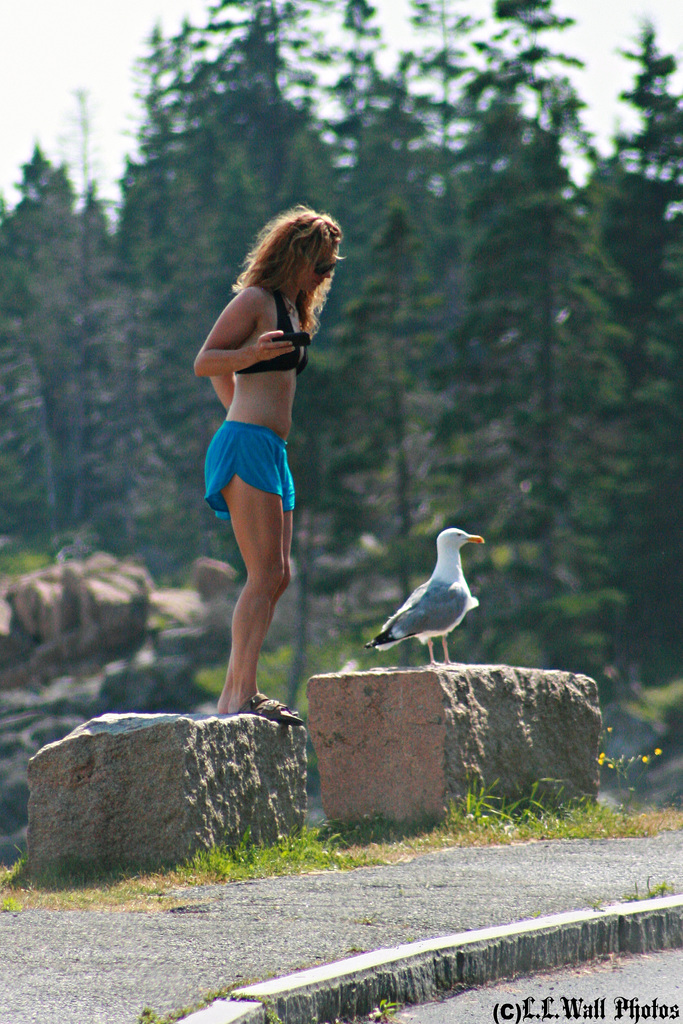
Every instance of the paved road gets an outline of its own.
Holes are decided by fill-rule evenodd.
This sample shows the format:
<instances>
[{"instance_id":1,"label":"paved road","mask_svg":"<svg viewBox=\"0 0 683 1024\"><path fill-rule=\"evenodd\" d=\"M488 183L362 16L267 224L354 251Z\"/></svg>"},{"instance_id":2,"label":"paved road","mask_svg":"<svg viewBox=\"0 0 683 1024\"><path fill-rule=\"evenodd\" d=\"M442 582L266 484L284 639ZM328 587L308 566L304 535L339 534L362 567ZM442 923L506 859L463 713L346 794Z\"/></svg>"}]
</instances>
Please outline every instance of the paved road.
<instances>
[{"instance_id":1,"label":"paved road","mask_svg":"<svg viewBox=\"0 0 683 1024\"><path fill-rule=\"evenodd\" d=\"M650 839L554 842L484 849L448 850L394 866L203 887L184 892L181 910L152 913L26 911L0 914L0 1024L133 1024L146 1005L160 1014L195 1002L207 992L227 984L284 974L300 967L337 960L356 952L569 910L620 902L637 888L641 894L665 880L676 893L683 893L683 830Z\"/></svg>"},{"instance_id":2,"label":"paved road","mask_svg":"<svg viewBox=\"0 0 683 1024\"><path fill-rule=\"evenodd\" d=\"M397 1015L398 1024L518 1024L545 1021L550 1024L572 1020L600 1020L633 1024L640 1022L681 1019L683 1015L683 951L677 950L634 957L619 958L573 970L564 970L469 991L443 1001L405 1009Z\"/></svg>"}]
</instances>

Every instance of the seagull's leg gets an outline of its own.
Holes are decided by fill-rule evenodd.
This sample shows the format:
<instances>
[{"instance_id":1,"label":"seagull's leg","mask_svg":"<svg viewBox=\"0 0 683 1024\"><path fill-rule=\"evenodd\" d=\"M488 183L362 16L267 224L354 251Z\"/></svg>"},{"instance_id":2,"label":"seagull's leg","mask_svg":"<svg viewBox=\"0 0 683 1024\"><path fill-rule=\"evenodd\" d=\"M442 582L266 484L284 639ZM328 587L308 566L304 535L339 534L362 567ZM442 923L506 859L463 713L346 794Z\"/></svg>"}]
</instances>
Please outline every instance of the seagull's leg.
<instances>
[{"instance_id":1,"label":"seagull's leg","mask_svg":"<svg viewBox=\"0 0 683 1024\"><path fill-rule=\"evenodd\" d=\"M446 634L443 634L442 637L443 651L444 649L445 664L451 664L450 660L449 655L447 644Z\"/></svg>"},{"instance_id":2,"label":"seagull's leg","mask_svg":"<svg viewBox=\"0 0 683 1024\"><path fill-rule=\"evenodd\" d=\"M437 664L434 656L432 639L429 636L426 641L428 646L430 657L430 664Z\"/></svg>"}]
</instances>

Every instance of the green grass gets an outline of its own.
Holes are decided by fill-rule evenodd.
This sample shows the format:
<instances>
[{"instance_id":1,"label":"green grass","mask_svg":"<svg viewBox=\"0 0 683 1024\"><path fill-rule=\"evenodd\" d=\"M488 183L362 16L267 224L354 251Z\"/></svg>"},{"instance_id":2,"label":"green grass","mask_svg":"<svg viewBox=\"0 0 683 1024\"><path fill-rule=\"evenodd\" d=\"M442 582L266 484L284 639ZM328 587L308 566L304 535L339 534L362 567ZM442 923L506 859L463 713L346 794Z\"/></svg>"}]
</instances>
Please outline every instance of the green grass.
<instances>
[{"instance_id":1,"label":"green grass","mask_svg":"<svg viewBox=\"0 0 683 1024\"><path fill-rule=\"evenodd\" d=\"M48 567L54 564L54 558L48 551L24 549L9 546L0 551L0 575L5 575L14 578L29 574Z\"/></svg>"},{"instance_id":2,"label":"green grass","mask_svg":"<svg viewBox=\"0 0 683 1024\"><path fill-rule=\"evenodd\" d=\"M221 989L209 992L199 1001L193 1005L178 1009L162 1016L158 1015L155 1011L148 1007L144 1009L138 1018L136 1024L175 1024L189 1015L207 1007L219 999L227 999L234 989L242 986L245 982L239 982ZM266 1012L266 1024L271 1023Z\"/></svg>"},{"instance_id":3,"label":"green grass","mask_svg":"<svg viewBox=\"0 0 683 1024\"><path fill-rule=\"evenodd\" d=\"M120 867L97 871L74 865L38 878L30 877L25 857L10 869L0 868L0 907L14 911L35 907L52 909L165 910L182 903L182 891L201 885L226 883L249 879L354 868L405 861L426 853L453 847L502 845L543 840L626 838L657 835L663 831L683 829L683 812L670 809L638 812L618 810L587 800L564 802L533 792L525 800L509 801L473 786L465 799L451 806L444 821L402 825L377 817L354 824L327 823L307 828L268 847L251 843L247 834L237 848L216 847L198 853L182 865L135 870Z\"/></svg>"},{"instance_id":4,"label":"green grass","mask_svg":"<svg viewBox=\"0 0 683 1024\"><path fill-rule=\"evenodd\" d=\"M219 666L205 667L197 670L194 676L194 683L209 696L219 697L225 682L226 670L225 664Z\"/></svg>"},{"instance_id":5,"label":"green grass","mask_svg":"<svg viewBox=\"0 0 683 1024\"><path fill-rule=\"evenodd\" d=\"M174 871L180 885L205 884L208 879L211 883L239 881L255 878L307 873L327 870L348 869L359 865L357 858L344 849L337 835L321 828L304 828L300 833L286 837L273 846L261 846L252 844L247 833L238 847L232 849L217 847L196 853L188 862Z\"/></svg>"},{"instance_id":6,"label":"green grass","mask_svg":"<svg viewBox=\"0 0 683 1024\"><path fill-rule=\"evenodd\" d=\"M632 902L652 899L669 895L674 894L674 887L669 883L663 881L651 886L652 875L647 880L647 888L645 892L640 892L636 881L634 891L625 893L622 898L626 902Z\"/></svg>"}]
</instances>

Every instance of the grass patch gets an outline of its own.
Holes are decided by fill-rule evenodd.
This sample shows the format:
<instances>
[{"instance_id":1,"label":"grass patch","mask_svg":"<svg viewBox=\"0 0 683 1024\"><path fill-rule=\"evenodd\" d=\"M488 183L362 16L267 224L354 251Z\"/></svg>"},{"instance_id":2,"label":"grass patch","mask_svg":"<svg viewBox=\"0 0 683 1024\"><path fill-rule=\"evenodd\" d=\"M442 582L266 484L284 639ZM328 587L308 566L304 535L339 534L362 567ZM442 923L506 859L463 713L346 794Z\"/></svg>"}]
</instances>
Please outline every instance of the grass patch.
<instances>
[{"instance_id":1,"label":"grass patch","mask_svg":"<svg viewBox=\"0 0 683 1024\"><path fill-rule=\"evenodd\" d=\"M223 664L218 666L206 667L198 669L195 673L193 682L208 696L219 697L225 683L226 671L226 666Z\"/></svg>"},{"instance_id":2,"label":"grass patch","mask_svg":"<svg viewBox=\"0 0 683 1024\"><path fill-rule=\"evenodd\" d=\"M0 575L5 575L15 578L46 568L54 564L54 559L49 552L41 550L19 549L9 545L5 548L0 549Z\"/></svg>"},{"instance_id":3,"label":"grass patch","mask_svg":"<svg viewBox=\"0 0 683 1024\"><path fill-rule=\"evenodd\" d=\"M205 997L196 1003L163 1015L158 1015L155 1011L148 1007L143 1010L137 1019L136 1024L173 1024L209 1006L219 999L227 999L235 988L242 987L245 982L239 982L223 988L207 993Z\"/></svg>"},{"instance_id":4,"label":"grass patch","mask_svg":"<svg viewBox=\"0 0 683 1024\"><path fill-rule=\"evenodd\" d=\"M647 878L647 886L646 891L640 892L636 881L634 891L625 893L622 899L626 902L631 902L647 900L662 897L673 894L674 890L673 886L665 881L663 881L651 886L652 876Z\"/></svg>"},{"instance_id":5,"label":"grass patch","mask_svg":"<svg viewBox=\"0 0 683 1024\"><path fill-rule=\"evenodd\" d=\"M522 800L510 801L482 789L473 788L461 802L451 804L445 821L430 828L407 827L375 819L353 825L339 826L337 833L344 848L351 853L362 850L368 856L377 857L382 864L445 848L501 845L548 840L631 838L653 836L665 831L683 829L683 812L671 809L632 811L617 809L586 799L564 802L547 795L539 796L536 786L531 795ZM332 825L324 824L320 830L330 829Z\"/></svg>"},{"instance_id":6,"label":"grass patch","mask_svg":"<svg viewBox=\"0 0 683 1024\"><path fill-rule=\"evenodd\" d=\"M151 871L134 871L125 867L84 867L73 863L34 878L29 874L26 854L10 868L0 866L0 906L5 910L18 911L26 909L95 910L109 910L148 911L158 909L162 903L164 909L171 909L179 900L169 899L167 874L163 869Z\"/></svg>"},{"instance_id":7,"label":"grass patch","mask_svg":"<svg viewBox=\"0 0 683 1024\"><path fill-rule=\"evenodd\" d=\"M356 857L344 849L338 835L320 827L310 828L305 827L300 833L286 837L273 846L252 845L247 834L238 847L231 849L220 847L198 852L185 864L175 869L174 874L178 885L189 886L246 880L257 878L335 870L345 870L365 864L365 859Z\"/></svg>"},{"instance_id":8,"label":"grass patch","mask_svg":"<svg viewBox=\"0 0 683 1024\"><path fill-rule=\"evenodd\" d=\"M627 838L653 836L668 830L683 830L683 812L671 809L634 811L612 808L587 800L562 803L534 791L527 799L511 802L474 787L465 799L451 806L445 820L437 824L427 822L406 826L375 817L352 825L327 822L286 838L271 847L252 844L247 834L236 849L218 847L199 852L182 865L151 870L111 869L97 873L73 866L35 880L29 876L25 857L10 869L0 868L0 907L14 911L32 908L125 911L169 910L182 905L184 892L201 885L221 884L257 878L356 868L403 862L423 854L453 847L487 846L548 840Z\"/></svg>"}]
</instances>

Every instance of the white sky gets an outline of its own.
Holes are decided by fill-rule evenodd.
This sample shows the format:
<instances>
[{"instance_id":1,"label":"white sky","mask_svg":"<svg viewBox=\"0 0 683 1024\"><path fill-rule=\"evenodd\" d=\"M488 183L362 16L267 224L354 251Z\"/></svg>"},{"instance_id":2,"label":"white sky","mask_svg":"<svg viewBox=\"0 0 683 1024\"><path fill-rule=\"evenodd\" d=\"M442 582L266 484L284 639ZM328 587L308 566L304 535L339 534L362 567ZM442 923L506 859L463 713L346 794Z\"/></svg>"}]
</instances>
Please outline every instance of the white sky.
<instances>
[{"instance_id":1,"label":"white sky","mask_svg":"<svg viewBox=\"0 0 683 1024\"><path fill-rule=\"evenodd\" d=\"M36 140L52 161L59 162L71 154L65 141L76 112L75 90L87 90L93 125L95 170L100 196L116 200L125 154L132 151L138 107L134 99L133 62L145 53L145 42L157 21L167 35L176 30L185 15L194 23L204 23L209 0L32 0L28 3L0 0L0 192L12 206L18 197L14 187L21 177L21 165L29 160ZM578 26L565 32L558 42L564 51L583 60L588 67L575 75L576 86L588 107L584 120L605 153L617 122L628 116L617 100L619 92L631 84L634 64L616 55L617 50L630 47L641 18L648 15L657 27L660 49L683 58L683 2L679 0L555 0L555 12L575 18ZM408 21L408 0L375 0L387 41L392 49L408 48L413 40ZM491 0L462 0L461 12L481 16L490 12ZM680 76L676 87L683 88Z\"/></svg>"}]
</instances>

